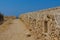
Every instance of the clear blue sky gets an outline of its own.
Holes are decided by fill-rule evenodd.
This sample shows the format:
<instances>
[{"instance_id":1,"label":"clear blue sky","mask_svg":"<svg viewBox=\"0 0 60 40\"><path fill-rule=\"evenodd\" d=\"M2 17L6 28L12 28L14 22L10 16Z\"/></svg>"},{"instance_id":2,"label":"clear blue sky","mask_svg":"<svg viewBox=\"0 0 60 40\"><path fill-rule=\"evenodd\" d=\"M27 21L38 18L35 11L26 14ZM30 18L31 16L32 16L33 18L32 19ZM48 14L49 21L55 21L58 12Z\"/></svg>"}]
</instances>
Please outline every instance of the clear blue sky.
<instances>
[{"instance_id":1,"label":"clear blue sky","mask_svg":"<svg viewBox=\"0 0 60 40\"><path fill-rule=\"evenodd\" d=\"M0 13L1 11L4 15L13 16L18 16L20 14L29 12L34 11L42 10L43 9L50 8L58 6L60 6L60 0L0 0Z\"/></svg>"}]
</instances>

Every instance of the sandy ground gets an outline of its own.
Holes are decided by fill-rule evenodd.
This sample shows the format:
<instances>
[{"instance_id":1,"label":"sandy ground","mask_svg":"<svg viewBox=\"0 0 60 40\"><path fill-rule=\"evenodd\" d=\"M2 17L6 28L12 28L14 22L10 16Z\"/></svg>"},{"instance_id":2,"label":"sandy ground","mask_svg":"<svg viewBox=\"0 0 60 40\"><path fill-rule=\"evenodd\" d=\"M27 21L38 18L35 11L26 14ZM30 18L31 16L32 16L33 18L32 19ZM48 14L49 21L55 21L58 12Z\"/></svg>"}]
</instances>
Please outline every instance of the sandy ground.
<instances>
[{"instance_id":1,"label":"sandy ground","mask_svg":"<svg viewBox=\"0 0 60 40\"><path fill-rule=\"evenodd\" d=\"M31 33L26 29L26 26L18 19L16 19L11 22L13 23L8 26L8 30L4 31L5 32L0 33L0 40L34 40L33 37L34 36L28 37L26 36Z\"/></svg>"}]
</instances>

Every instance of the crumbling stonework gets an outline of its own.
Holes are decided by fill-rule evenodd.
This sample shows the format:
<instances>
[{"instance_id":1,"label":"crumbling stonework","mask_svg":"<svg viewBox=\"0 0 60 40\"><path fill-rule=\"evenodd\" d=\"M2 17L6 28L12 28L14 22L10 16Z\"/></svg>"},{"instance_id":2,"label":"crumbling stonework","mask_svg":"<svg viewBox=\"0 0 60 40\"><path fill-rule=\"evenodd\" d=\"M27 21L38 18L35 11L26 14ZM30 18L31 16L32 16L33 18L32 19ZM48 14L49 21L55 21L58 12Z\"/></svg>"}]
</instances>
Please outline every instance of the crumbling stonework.
<instances>
[{"instance_id":1,"label":"crumbling stonework","mask_svg":"<svg viewBox=\"0 0 60 40\"><path fill-rule=\"evenodd\" d=\"M21 17L19 17L22 22L25 23L26 26L29 31L35 36L35 40L60 40L60 35L59 37L60 33L60 20L59 22L60 18L60 7L56 8L54 8L40 11L36 12L31 12L27 14L23 14L19 16Z\"/></svg>"}]
</instances>

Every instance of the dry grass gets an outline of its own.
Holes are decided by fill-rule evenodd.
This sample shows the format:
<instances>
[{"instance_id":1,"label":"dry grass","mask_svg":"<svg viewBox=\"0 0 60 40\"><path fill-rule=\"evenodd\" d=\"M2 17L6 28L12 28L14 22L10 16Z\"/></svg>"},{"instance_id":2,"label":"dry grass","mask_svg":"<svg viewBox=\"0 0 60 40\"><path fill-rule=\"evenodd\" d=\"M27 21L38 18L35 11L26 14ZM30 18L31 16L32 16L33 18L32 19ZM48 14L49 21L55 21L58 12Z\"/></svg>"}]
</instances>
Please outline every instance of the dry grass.
<instances>
[{"instance_id":1,"label":"dry grass","mask_svg":"<svg viewBox=\"0 0 60 40\"><path fill-rule=\"evenodd\" d=\"M12 25L12 19L9 20L5 22L1 25L0 26L0 32L2 32L6 30L7 28L8 30L8 27L11 23Z\"/></svg>"}]
</instances>

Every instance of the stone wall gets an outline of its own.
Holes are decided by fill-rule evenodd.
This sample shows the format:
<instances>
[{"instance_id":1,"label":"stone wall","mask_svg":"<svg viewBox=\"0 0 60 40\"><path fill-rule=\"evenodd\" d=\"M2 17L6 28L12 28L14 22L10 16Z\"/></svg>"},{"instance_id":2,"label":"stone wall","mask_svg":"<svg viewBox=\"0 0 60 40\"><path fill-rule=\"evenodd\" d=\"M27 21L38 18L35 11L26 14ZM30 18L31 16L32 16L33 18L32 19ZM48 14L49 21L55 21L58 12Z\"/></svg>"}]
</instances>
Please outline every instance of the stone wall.
<instances>
[{"instance_id":1,"label":"stone wall","mask_svg":"<svg viewBox=\"0 0 60 40\"><path fill-rule=\"evenodd\" d=\"M31 12L24 14L20 15L19 19L26 25L27 29L31 31L31 32L35 37L36 40L60 40L60 35L59 37L60 31L60 7L56 7L58 8L53 8L49 9L51 8L48 9L35 12Z\"/></svg>"}]
</instances>

